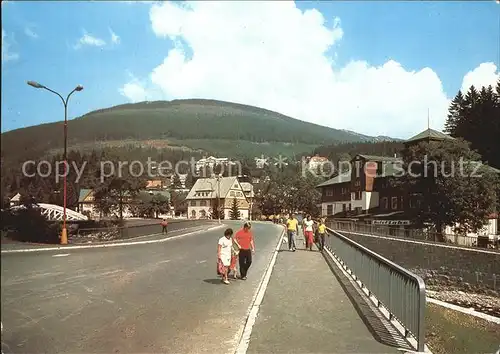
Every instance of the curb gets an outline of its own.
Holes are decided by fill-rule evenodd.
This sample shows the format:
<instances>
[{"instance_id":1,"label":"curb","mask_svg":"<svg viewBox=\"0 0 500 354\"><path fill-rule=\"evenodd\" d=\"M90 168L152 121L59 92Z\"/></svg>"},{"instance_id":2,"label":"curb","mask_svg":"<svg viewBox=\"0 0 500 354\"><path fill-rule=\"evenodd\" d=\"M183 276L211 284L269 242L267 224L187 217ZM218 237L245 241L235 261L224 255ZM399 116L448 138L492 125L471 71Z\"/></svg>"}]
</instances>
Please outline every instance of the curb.
<instances>
[{"instance_id":1,"label":"curb","mask_svg":"<svg viewBox=\"0 0 500 354\"><path fill-rule=\"evenodd\" d=\"M42 248L35 248L12 250L2 250L1 254L23 253L32 252L37 252L54 251L65 250L65 251L77 249L103 248L136 245L148 244L161 243L171 240L193 235L199 233L212 231L226 226L222 224L207 229L199 230L194 231L183 234L156 240L138 241L122 242L102 244L71 246L48 247ZM152 235L139 236L141 237L158 235L156 234L150 234Z\"/></svg>"},{"instance_id":2,"label":"curb","mask_svg":"<svg viewBox=\"0 0 500 354\"><path fill-rule=\"evenodd\" d=\"M284 227L278 239L278 242L274 250L270 261L253 297L251 304L247 312L247 317L244 326L238 333L239 340L234 354L244 354L247 352L253 327L256 321L259 310L275 264L277 259L278 253L281 247L282 241L286 231Z\"/></svg>"},{"instance_id":3,"label":"curb","mask_svg":"<svg viewBox=\"0 0 500 354\"><path fill-rule=\"evenodd\" d=\"M449 303L426 296L426 301L443 307L463 313L472 316L491 322L498 324L500 324L500 317L497 317L477 311L473 309L469 308L462 307L454 304Z\"/></svg>"}]
</instances>

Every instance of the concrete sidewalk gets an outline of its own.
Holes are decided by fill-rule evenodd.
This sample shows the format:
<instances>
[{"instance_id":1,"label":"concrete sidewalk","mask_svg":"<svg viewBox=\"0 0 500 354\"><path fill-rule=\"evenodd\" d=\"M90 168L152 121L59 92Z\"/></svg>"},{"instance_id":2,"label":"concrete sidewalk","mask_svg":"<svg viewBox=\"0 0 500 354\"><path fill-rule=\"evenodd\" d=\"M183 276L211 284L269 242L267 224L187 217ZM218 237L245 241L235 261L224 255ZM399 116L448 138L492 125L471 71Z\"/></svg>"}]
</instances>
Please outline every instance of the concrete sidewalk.
<instances>
[{"instance_id":1,"label":"concrete sidewalk","mask_svg":"<svg viewBox=\"0 0 500 354\"><path fill-rule=\"evenodd\" d=\"M335 274L321 253L315 247L312 252L304 250L303 240L299 237L297 241L298 251L289 253L286 243L282 245L250 338L248 353L399 353L401 347L408 348L403 341L395 337L396 333L387 328L387 324L368 308L361 298L348 294L351 290L354 294L356 289L348 289L349 283L343 280L340 271Z\"/></svg>"}]
</instances>

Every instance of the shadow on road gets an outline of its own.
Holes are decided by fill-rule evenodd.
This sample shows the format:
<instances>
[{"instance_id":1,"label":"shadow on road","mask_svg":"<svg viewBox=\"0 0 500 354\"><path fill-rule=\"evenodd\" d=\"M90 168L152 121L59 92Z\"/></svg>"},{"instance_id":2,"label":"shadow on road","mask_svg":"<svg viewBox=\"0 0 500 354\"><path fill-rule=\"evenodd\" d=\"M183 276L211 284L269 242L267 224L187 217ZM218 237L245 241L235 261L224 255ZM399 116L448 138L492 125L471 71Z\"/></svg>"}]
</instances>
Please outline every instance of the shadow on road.
<instances>
[{"instance_id":1,"label":"shadow on road","mask_svg":"<svg viewBox=\"0 0 500 354\"><path fill-rule=\"evenodd\" d=\"M222 282L220 278L216 279L208 279L202 280L206 283L218 285L222 284Z\"/></svg>"},{"instance_id":2,"label":"shadow on road","mask_svg":"<svg viewBox=\"0 0 500 354\"><path fill-rule=\"evenodd\" d=\"M338 268L338 267L334 262L327 254L323 253L323 256L332 271L344 290L356 310L368 329L376 340L383 344L403 349L414 350L411 346L393 326L390 322L375 312L376 310L374 305L362 296L352 283L349 280Z\"/></svg>"}]
</instances>

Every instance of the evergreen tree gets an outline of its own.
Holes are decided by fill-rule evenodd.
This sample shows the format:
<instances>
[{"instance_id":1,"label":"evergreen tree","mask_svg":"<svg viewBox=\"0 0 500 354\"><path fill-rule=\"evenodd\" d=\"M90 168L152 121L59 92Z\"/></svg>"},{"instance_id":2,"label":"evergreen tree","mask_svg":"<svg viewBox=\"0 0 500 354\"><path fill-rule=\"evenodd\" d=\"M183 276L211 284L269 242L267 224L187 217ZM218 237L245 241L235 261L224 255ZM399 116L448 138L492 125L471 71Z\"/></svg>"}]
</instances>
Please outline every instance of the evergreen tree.
<instances>
[{"instance_id":1,"label":"evergreen tree","mask_svg":"<svg viewBox=\"0 0 500 354\"><path fill-rule=\"evenodd\" d=\"M240 210L239 209L238 202L236 198L233 198L232 207L230 211L230 219L233 220L239 220L241 216Z\"/></svg>"},{"instance_id":2,"label":"evergreen tree","mask_svg":"<svg viewBox=\"0 0 500 354\"><path fill-rule=\"evenodd\" d=\"M174 173L173 176L173 180L171 185L171 189L180 189L182 188L182 184L179 175L176 173Z\"/></svg>"}]
</instances>

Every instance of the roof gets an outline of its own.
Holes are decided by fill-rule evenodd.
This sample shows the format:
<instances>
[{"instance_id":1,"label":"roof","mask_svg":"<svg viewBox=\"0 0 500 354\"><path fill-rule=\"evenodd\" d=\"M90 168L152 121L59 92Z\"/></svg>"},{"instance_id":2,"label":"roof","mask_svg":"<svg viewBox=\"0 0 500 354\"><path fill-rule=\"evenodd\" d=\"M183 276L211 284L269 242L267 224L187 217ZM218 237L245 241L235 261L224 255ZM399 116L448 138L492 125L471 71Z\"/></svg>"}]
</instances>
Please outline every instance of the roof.
<instances>
[{"instance_id":1,"label":"roof","mask_svg":"<svg viewBox=\"0 0 500 354\"><path fill-rule=\"evenodd\" d=\"M351 180L351 174L349 170L349 173L341 173L338 175L316 186L316 188L323 187L335 184L350 182Z\"/></svg>"},{"instance_id":2,"label":"roof","mask_svg":"<svg viewBox=\"0 0 500 354\"><path fill-rule=\"evenodd\" d=\"M165 197L170 201L170 193L167 191L140 191L139 194L139 198L144 200L148 200L154 196L155 195L159 194Z\"/></svg>"},{"instance_id":3,"label":"roof","mask_svg":"<svg viewBox=\"0 0 500 354\"><path fill-rule=\"evenodd\" d=\"M407 142L414 142L427 139L434 140L454 140L454 138L448 135L433 129L428 128L422 132L414 136L406 141Z\"/></svg>"},{"instance_id":4,"label":"roof","mask_svg":"<svg viewBox=\"0 0 500 354\"><path fill-rule=\"evenodd\" d=\"M80 189L78 202L80 203L84 202L87 197L89 196L92 191L92 189Z\"/></svg>"},{"instance_id":5,"label":"roof","mask_svg":"<svg viewBox=\"0 0 500 354\"><path fill-rule=\"evenodd\" d=\"M310 158L310 162L323 162L328 161L328 158L319 156L314 156Z\"/></svg>"},{"instance_id":6,"label":"roof","mask_svg":"<svg viewBox=\"0 0 500 354\"><path fill-rule=\"evenodd\" d=\"M358 154L352 159L354 160L357 158L355 157L360 157L366 160L371 161L381 161L379 162L386 161L401 161L401 159L397 157L389 156L384 156L370 155Z\"/></svg>"},{"instance_id":7,"label":"roof","mask_svg":"<svg viewBox=\"0 0 500 354\"><path fill-rule=\"evenodd\" d=\"M235 183L238 183L238 186L241 186L236 176L232 177L221 177L219 183L217 178L201 178L197 180L191 189L185 199L199 199L216 198L220 190L220 196L222 197L226 196ZM202 196L196 196L196 192L206 192L206 195Z\"/></svg>"},{"instance_id":8,"label":"roof","mask_svg":"<svg viewBox=\"0 0 500 354\"><path fill-rule=\"evenodd\" d=\"M15 202L20 201L21 196L20 193L18 193L10 199L10 201Z\"/></svg>"}]
</instances>

